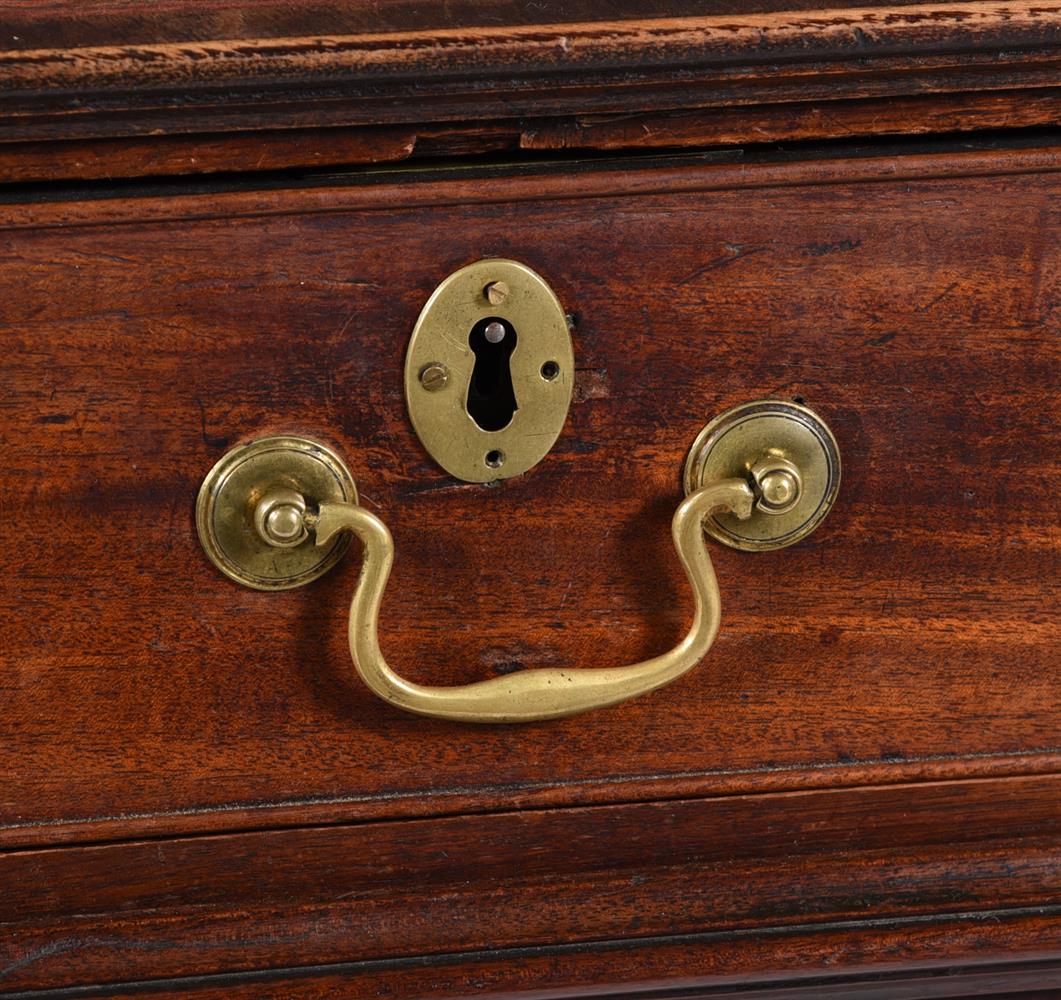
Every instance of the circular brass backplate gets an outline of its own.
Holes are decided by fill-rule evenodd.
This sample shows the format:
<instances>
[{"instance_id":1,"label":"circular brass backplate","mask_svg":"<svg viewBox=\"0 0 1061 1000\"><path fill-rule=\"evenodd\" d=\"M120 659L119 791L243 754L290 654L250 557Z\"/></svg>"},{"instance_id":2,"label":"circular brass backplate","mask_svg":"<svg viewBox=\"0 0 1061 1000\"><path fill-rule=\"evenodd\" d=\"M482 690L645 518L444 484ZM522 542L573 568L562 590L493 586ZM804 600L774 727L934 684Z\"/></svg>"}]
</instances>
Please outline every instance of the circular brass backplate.
<instances>
[{"instance_id":1,"label":"circular brass backplate","mask_svg":"<svg viewBox=\"0 0 1061 1000\"><path fill-rule=\"evenodd\" d=\"M802 484L798 500L781 514L756 506L751 517L743 521L728 513L715 515L704 521L705 532L728 546L747 551L761 551L786 547L809 535L821 522L833 505L839 488L841 470L838 446L826 424L809 408L789 401L771 399L746 403L729 410L712 421L698 435L685 463L684 484L687 496L708 482L732 477L749 478L753 466L768 456L783 460L797 467Z\"/></svg>"},{"instance_id":2,"label":"circular brass backplate","mask_svg":"<svg viewBox=\"0 0 1061 1000\"><path fill-rule=\"evenodd\" d=\"M350 543L345 532L330 545L318 548L312 535L293 547L274 547L263 540L254 526L255 507L267 491L284 488L298 492L312 509L325 502L357 502L356 486L346 465L332 450L312 440L293 436L279 436L260 439L232 449L213 467L200 488L195 512L200 541L210 560L228 577L253 589L280 590L301 586L321 576L339 560Z\"/></svg>"}]
</instances>

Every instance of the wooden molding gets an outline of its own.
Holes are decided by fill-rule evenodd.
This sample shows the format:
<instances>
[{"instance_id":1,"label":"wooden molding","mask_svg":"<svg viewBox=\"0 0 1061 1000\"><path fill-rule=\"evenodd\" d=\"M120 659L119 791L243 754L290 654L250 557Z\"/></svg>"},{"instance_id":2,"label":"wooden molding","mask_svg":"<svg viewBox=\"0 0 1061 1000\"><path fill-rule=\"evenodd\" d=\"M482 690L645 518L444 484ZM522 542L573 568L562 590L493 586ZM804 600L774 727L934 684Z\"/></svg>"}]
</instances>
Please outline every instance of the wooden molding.
<instances>
[{"instance_id":1,"label":"wooden molding","mask_svg":"<svg viewBox=\"0 0 1061 1000\"><path fill-rule=\"evenodd\" d=\"M586 113L627 113L799 101L1040 87L1055 84L1061 55L1061 4L1019 0L985 3L975 2L612 21L417 30L351 35L192 40L10 50L0 53L3 140L107 137L291 127L414 123Z\"/></svg>"},{"instance_id":2,"label":"wooden molding","mask_svg":"<svg viewBox=\"0 0 1061 1000\"><path fill-rule=\"evenodd\" d=\"M235 975L256 969L359 963L340 972L353 992L386 967L394 974L416 955L419 968L493 964L497 990L527 990L524 973L553 950L572 986L575 966L613 961L628 989L658 980L714 983L748 968L791 975L939 958L1034 960L1061 956L1058 917L1049 906L1061 890L1057 845L1061 822L1058 776L768 794L180 838L0 853L0 992L168 977ZM1006 929L1014 920L1037 928L1025 936ZM653 968L667 954L670 966Z\"/></svg>"}]
</instances>

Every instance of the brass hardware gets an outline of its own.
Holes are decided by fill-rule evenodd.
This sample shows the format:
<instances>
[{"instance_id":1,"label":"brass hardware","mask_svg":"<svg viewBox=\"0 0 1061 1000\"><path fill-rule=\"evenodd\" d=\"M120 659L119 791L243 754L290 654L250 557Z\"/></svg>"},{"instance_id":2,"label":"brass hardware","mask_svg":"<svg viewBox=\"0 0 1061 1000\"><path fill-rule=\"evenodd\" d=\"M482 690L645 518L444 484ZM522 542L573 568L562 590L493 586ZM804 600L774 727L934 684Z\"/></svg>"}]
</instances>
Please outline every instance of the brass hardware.
<instances>
[{"instance_id":1,"label":"brass hardware","mask_svg":"<svg viewBox=\"0 0 1061 1000\"><path fill-rule=\"evenodd\" d=\"M734 476L746 477L756 496L752 516L742 520L722 512L706 519L703 529L716 539L732 547L753 552L786 547L809 535L821 522L836 501L841 471L838 445L825 423L808 407L782 400L762 400L739 405L714 419L699 433L686 461L684 479L686 494L692 494L708 483Z\"/></svg>"},{"instance_id":2,"label":"brass hardware","mask_svg":"<svg viewBox=\"0 0 1061 1000\"><path fill-rule=\"evenodd\" d=\"M394 542L385 524L377 516L352 503L323 503L314 524L318 545L327 545L344 531L353 532L363 543L363 563L350 607L348 635L351 656L357 672L376 695L398 708L425 716L476 723L511 723L554 719L612 705L668 684L695 666L709 651L720 625L720 599L717 581L705 545L702 523L713 511L726 510L741 518L750 516L755 497L748 483L740 477L711 483L682 501L672 519L672 535L676 551L694 592L694 612L690 631L671 651L630 666L572 669L540 668L452 687L425 686L406 680L389 667L378 645L378 612L394 558Z\"/></svg>"},{"instance_id":3,"label":"brass hardware","mask_svg":"<svg viewBox=\"0 0 1061 1000\"><path fill-rule=\"evenodd\" d=\"M449 371L445 366L437 363L432 363L423 367L419 374L420 384L427 390L433 392L441 390L449 383Z\"/></svg>"},{"instance_id":4,"label":"brass hardware","mask_svg":"<svg viewBox=\"0 0 1061 1000\"><path fill-rule=\"evenodd\" d=\"M795 464L777 454L769 453L753 463L748 470L755 485L758 499L755 507L765 513L776 515L786 513L795 507L801 496L803 488L801 475Z\"/></svg>"},{"instance_id":5,"label":"brass hardware","mask_svg":"<svg viewBox=\"0 0 1061 1000\"><path fill-rule=\"evenodd\" d=\"M509 293L509 288L506 282L502 281L493 281L488 283L484 290L484 294L488 302L493 305L499 305L504 302Z\"/></svg>"},{"instance_id":6,"label":"brass hardware","mask_svg":"<svg viewBox=\"0 0 1061 1000\"><path fill-rule=\"evenodd\" d=\"M805 536L822 520L835 499L840 473L838 449L826 425L808 408L774 399L742 405L716 418L698 435L685 466L686 495L672 519L672 539L694 595L693 623L685 637L670 651L630 666L573 669L539 668L452 687L427 686L404 679L388 665L379 647L378 613L394 559L394 542L384 522L358 505L354 484L341 460L325 447L297 437L268 438L233 450L214 467L200 490L197 513L200 536L208 555L223 572L240 582L266 590L297 586L325 572L341 555L351 533L363 544L363 561L348 613L348 642L354 668L376 696L403 710L431 717L477 723L511 723L555 719L611 705L661 687L692 669L710 650L720 625L720 593L704 537L705 532L738 549L779 548ZM483 460L500 470L510 458L502 449L494 448Z\"/></svg>"},{"instance_id":7,"label":"brass hardware","mask_svg":"<svg viewBox=\"0 0 1061 1000\"><path fill-rule=\"evenodd\" d=\"M411 421L423 445L435 461L454 477L469 482L486 482L522 474L541 461L554 444L566 421L574 380L574 355L566 316L556 296L542 278L525 265L511 260L495 259L478 261L451 274L434 290L415 324L405 361L405 390ZM497 418L499 426L479 424L468 408L477 358L470 339L480 331L485 343L500 351L511 350L502 361L510 381L508 412Z\"/></svg>"},{"instance_id":8,"label":"brass hardware","mask_svg":"<svg viewBox=\"0 0 1061 1000\"><path fill-rule=\"evenodd\" d=\"M389 667L378 645L378 614L394 557L393 539L383 521L358 505L354 484L341 460L325 446L297 437L272 437L238 447L223 457L205 479L198 497L197 518L202 543L214 564L234 580L259 589L283 589L311 581L332 566L346 548L351 532L363 542L363 564L350 606L348 632L350 653L357 672L377 696L403 710L438 718L481 723L528 722L562 717L614 704L661 687L693 668L709 650L720 627L720 591L705 544L702 522L713 512L726 509L739 518L750 517L756 496L745 478L732 478L708 484L681 502L672 520L672 539L695 596L692 623L687 635L669 652L630 666L573 669L541 668L452 687L425 686L406 680Z\"/></svg>"},{"instance_id":9,"label":"brass hardware","mask_svg":"<svg viewBox=\"0 0 1061 1000\"><path fill-rule=\"evenodd\" d=\"M307 498L315 505L324 502L358 502L354 481L342 460L325 446L301 437L280 436L261 439L231 450L214 467L203 481L197 500L196 519L200 541L209 559L225 574L245 586L263 590L279 590L300 586L322 575L339 560L348 547L349 538L340 537L324 549L310 537Z\"/></svg>"},{"instance_id":10,"label":"brass hardware","mask_svg":"<svg viewBox=\"0 0 1061 1000\"><path fill-rule=\"evenodd\" d=\"M280 487L270 490L255 504L253 522L258 535L266 543L275 547L288 548L299 544L307 538L308 534L304 521L306 510L305 498L294 490Z\"/></svg>"}]
</instances>

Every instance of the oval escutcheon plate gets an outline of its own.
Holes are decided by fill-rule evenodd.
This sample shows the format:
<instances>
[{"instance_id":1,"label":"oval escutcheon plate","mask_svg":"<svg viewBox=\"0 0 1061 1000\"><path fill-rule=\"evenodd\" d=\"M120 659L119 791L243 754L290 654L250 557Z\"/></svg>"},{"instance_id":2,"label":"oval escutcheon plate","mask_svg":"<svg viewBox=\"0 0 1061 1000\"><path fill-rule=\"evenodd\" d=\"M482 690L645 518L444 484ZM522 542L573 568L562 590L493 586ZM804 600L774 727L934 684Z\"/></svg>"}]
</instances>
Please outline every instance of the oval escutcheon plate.
<instances>
[{"instance_id":1,"label":"oval escutcheon plate","mask_svg":"<svg viewBox=\"0 0 1061 1000\"><path fill-rule=\"evenodd\" d=\"M438 286L425 305L414 328L405 361L405 389L410 418L423 445L438 464L456 478L470 482L487 482L523 474L543 459L554 444L565 423L573 389L574 355L565 313L554 292L538 274L517 261L498 259L478 261L453 273Z\"/></svg>"}]
</instances>

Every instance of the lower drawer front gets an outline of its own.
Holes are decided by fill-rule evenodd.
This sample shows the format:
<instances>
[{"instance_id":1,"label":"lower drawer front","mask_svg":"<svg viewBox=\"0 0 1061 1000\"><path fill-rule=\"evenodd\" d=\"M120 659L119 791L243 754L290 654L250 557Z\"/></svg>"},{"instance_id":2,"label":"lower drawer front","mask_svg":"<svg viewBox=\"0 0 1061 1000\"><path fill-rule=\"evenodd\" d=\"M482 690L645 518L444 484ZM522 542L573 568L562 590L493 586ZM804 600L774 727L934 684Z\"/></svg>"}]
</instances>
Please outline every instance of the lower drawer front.
<instances>
[{"instance_id":1,"label":"lower drawer front","mask_svg":"<svg viewBox=\"0 0 1061 1000\"><path fill-rule=\"evenodd\" d=\"M0 771L11 776L0 799L0 838L9 845L356 818L1048 770L1061 733L1057 658L1059 213L1057 159L1049 151L599 172L8 206L3 211L5 521L12 539L0 600L5 626ZM422 683L458 684L526 667L623 665L672 647L687 627L691 600L668 538L684 457L699 428L728 406L765 396L804 400L830 423L845 463L838 503L822 527L802 543L774 553L738 553L710 543L722 593L722 631L705 663L667 688L608 710L526 727L473 727L401 714L372 696L351 670L344 625L359 555L305 589L264 594L233 585L207 562L197 540L192 510L202 476L232 444L270 433L298 432L328 443L349 462L366 507L390 524L398 554L380 622L383 651L404 674ZM568 421L550 455L526 475L492 486L457 483L431 462L408 423L401 370L409 332L430 291L455 268L491 254L519 259L546 277L573 318L577 381Z\"/></svg>"},{"instance_id":2,"label":"lower drawer front","mask_svg":"<svg viewBox=\"0 0 1061 1000\"><path fill-rule=\"evenodd\" d=\"M330 984L338 996L459 996L495 992L643 990L657 984L720 990L739 981L742 989L824 977L842 997L860 983L937 979L952 985L973 974L1061 987L1060 780L1055 776L1028 776L522 811L156 839L0 853L0 992L104 983L179 979L172 992L242 988L248 996L303 996L298 990ZM924 997L938 995L910 989L882 996Z\"/></svg>"}]
</instances>

